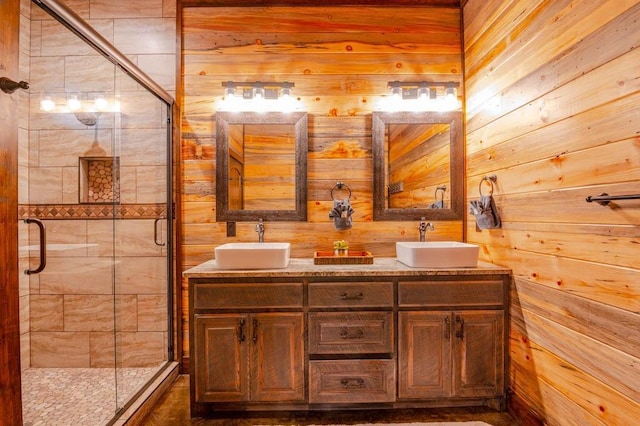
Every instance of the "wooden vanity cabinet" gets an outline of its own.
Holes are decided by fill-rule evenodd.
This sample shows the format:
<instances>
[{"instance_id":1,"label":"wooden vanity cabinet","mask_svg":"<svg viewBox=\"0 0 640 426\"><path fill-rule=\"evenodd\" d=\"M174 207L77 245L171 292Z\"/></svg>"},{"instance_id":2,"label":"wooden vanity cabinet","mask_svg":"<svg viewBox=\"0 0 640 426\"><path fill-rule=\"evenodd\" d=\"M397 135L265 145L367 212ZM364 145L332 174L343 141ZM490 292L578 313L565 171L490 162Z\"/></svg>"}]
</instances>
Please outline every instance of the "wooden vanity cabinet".
<instances>
[{"instance_id":1,"label":"wooden vanity cabinet","mask_svg":"<svg viewBox=\"0 0 640 426\"><path fill-rule=\"evenodd\" d=\"M503 379L503 335L504 323L502 313L491 311L436 311L432 312L399 312L399 398L480 397L494 397L502 395Z\"/></svg>"},{"instance_id":2,"label":"wooden vanity cabinet","mask_svg":"<svg viewBox=\"0 0 640 426\"><path fill-rule=\"evenodd\" d=\"M355 273L346 267L325 267L320 271L313 265L292 258L293 267L278 273L254 273L212 272L210 276L189 277L191 405L192 416L215 416L227 412L254 411L296 411L375 408L407 408L486 405L504 410L506 395L508 300L511 275L507 269L495 268L436 271L401 268L394 259L378 259L371 272L361 268Z\"/></svg>"},{"instance_id":3,"label":"wooden vanity cabinet","mask_svg":"<svg viewBox=\"0 0 640 426\"><path fill-rule=\"evenodd\" d=\"M299 403L305 401L305 385L304 314L302 312L302 283L282 283L258 285L254 283L221 283L217 284L203 284L194 288L195 296L201 299L193 304L198 307L192 318L194 333L192 381L195 385L193 403ZM196 413L203 407L196 404Z\"/></svg>"},{"instance_id":4,"label":"wooden vanity cabinet","mask_svg":"<svg viewBox=\"0 0 640 426\"><path fill-rule=\"evenodd\" d=\"M220 315L206 314L204 315L195 315L193 326L195 328L194 337L198 343L192 356L194 365L195 391L195 400L203 402L226 401L249 401L249 346L246 341L245 329L249 316L236 314Z\"/></svg>"},{"instance_id":5,"label":"wooden vanity cabinet","mask_svg":"<svg viewBox=\"0 0 640 426\"><path fill-rule=\"evenodd\" d=\"M316 404L390 403L396 400L395 325L393 312L394 302L394 283L390 280L379 282L373 281L367 282L309 282L308 287L308 303L310 308L308 316L309 386L309 403Z\"/></svg>"},{"instance_id":6,"label":"wooden vanity cabinet","mask_svg":"<svg viewBox=\"0 0 640 426\"><path fill-rule=\"evenodd\" d=\"M451 397L466 398L504 398L505 356L505 288L506 282L502 279L491 280L407 282L399 282L398 348L398 364L399 372L398 395L400 399L417 399ZM447 307L460 309L442 310Z\"/></svg>"},{"instance_id":7,"label":"wooden vanity cabinet","mask_svg":"<svg viewBox=\"0 0 640 426\"><path fill-rule=\"evenodd\" d=\"M196 349L196 364L199 370L196 376L196 394L199 401L207 402L226 401L231 402L246 401L275 402L304 400L304 370L303 313L262 313L239 315L197 315L194 320L197 340L205 344Z\"/></svg>"}]
</instances>

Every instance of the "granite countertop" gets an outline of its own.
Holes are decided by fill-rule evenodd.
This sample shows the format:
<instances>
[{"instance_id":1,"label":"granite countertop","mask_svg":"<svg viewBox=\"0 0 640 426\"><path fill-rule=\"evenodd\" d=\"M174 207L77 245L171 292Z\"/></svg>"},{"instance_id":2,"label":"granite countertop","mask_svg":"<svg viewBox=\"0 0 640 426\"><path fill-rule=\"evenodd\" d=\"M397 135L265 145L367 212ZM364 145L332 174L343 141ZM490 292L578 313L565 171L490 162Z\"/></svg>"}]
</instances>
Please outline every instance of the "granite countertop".
<instances>
[{"instance_id":1,"label":"granite countertop","mask_svg":"<svg viewBox=\"0 0 640 426\"><path fill-rule=\"evenodd\" d=\"M328 276L343 277L366 276L372 277L377 276L408 276L441 275L486 275L511 273L511 269L483 262L478 262L478 268L454 268L450 269L426 268L412 268L400 262L395 258L382 258L374 258L374 264L352 265L315 265L313 258L291 258L289 266L283 269L237 270L223 270L216 267L215 259L210 260L184 271L183 276L190 278L222 278L233 277L237 278L252 277L319 277Z\"/></svg>"}]
</instances>

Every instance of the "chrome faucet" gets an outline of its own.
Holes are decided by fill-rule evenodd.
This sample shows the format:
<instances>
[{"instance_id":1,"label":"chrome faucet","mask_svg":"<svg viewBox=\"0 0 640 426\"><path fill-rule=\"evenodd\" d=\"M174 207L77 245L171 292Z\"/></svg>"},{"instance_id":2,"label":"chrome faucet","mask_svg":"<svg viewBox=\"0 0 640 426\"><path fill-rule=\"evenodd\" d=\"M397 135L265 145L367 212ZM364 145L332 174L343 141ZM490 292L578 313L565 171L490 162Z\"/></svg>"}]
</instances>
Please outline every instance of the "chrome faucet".
<instances>
[{"instance_id":1,"label":"chrome faucet","mask_svg":"<svg viewBox=\"0 0 640 426\"><path fill-rule=\"evenodd\" d=\"M420 242L424 242L425 240L426 232L427 230L432 231L436 230L435 229L434 225L430 222L426 222L426 218L422 217L420 222L419 225L418 229L420 233Z\"/></svg>"},{"instance_id":2,"label":"chrome faucet","mask_svg":"<svg viewBox=\"0 0 640 426\"><path fill-rule=\"evenodd\" d=\"M257 224L255 229L258 234L259 242L264 242L264 231L265 231L263 219L261 218L259 218L258 224Z\"/></svg>"}]
</instances>

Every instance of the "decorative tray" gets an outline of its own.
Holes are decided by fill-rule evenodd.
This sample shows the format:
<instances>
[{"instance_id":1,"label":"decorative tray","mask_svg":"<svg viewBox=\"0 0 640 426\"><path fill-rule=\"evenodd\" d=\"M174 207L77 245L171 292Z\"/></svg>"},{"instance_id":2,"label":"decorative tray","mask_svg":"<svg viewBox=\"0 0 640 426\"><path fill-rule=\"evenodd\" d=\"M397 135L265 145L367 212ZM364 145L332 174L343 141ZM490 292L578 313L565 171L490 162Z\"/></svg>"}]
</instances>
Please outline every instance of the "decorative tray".
<instances>
[{"instance_id":1,"label":"decorative tray","mask_svg":"<svg viewBox=\"0 0 640 426\"><path fill-rule=\"evenodd\" d=\"M335 255L334 251L330 251L315 251L314 256L314 264L319 265L329 265L362 264L373 264L373 257L370 252L366 251L349 250L348 255Z\"/></svg>"}]
</instances>

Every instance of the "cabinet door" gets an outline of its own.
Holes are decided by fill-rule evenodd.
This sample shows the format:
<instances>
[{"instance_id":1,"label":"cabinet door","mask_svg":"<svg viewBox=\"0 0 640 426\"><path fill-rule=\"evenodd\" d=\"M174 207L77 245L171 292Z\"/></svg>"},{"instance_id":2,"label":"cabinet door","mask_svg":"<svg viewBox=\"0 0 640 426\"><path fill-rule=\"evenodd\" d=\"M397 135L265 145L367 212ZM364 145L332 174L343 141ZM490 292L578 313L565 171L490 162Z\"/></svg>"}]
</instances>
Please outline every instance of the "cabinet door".
<instances>
[{"instance_id":1,"label":"cabinet door","mask_svg":"<svg viewBox=\"0 0 640 426\"><path fill-rule=\"evenodd\" d=\"M199 402L232 401L245 401L249 399L249 374L248 363L249 359L248 324L249 319L247 315L232 314L224 315L195 315L195 338L198 343L195 350L194 361L196 379L195 400Z\"/></svg>"},{"instance_id":2,"label":"cabinet door","mask_svg":"<svg viewBox=\"0 0 640 426\"><path fill-rule=\"evenodd\" d=\"M267 313L251 315L251 338L252 342L251 363L251 400L256 401L304 401L304 364L303 313Z\"/></svg>"},{"instance_id":3,"label":"cabinet door","mask_svg":"<svg viewBox=\"0 0 640 426\"><path fill-rule=\"evenodd\" d=\"M462 397L491 397L503 395L504 391L504 315L502 311L458 311L453 313L454 329L453 345L454 361L453 369L454 395Z\"/></svg>"},{"instance_id":4,"label":"cabinet door","mask_svg":"<svg viewBox=\"0 0 640 426\"><path fill-rule=\"evenodd\" d=\"M399 385L398 394L399 398L429 398L447 396L451 395L451 313L447 311L435 311L433 312L402 312L398 313L399 321L399 341L398 346L399 370Z\"/></svg>"}]
</instances>

